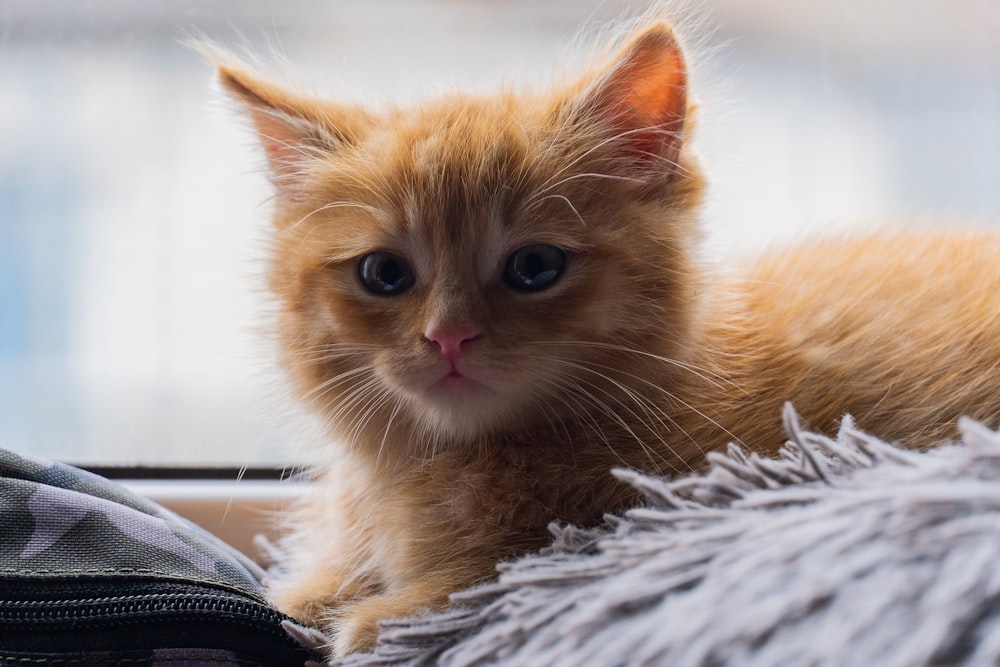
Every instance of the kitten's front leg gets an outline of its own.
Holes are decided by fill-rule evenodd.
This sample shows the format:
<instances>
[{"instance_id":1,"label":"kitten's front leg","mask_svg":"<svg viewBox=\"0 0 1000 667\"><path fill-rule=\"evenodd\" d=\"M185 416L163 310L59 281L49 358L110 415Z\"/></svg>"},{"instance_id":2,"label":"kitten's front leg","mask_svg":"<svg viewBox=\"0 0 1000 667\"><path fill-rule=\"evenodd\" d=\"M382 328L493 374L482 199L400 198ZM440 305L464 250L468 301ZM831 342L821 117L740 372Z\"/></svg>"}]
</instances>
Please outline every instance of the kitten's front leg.
<instances>
[{"instance_id":1,"label":"kitten's front leg","mask_svg":"<svg viewBox=\"0 0 1000 667\"><path fill-rule=\"evenodd\" d=\"M288 532L272 550L270 560L275 564L269 569L266 584L268 597L276 608L300 622L318 628L329 618L330 609L348 605L358 599L380 591L381 582L371 549L371 526L362 519L367 517L372 503L365 500L365 490L373 485L362 469L332 467L319 476L312 490L286 516Z\"/></svg>"},{"instance_id":2,"label":"kitten's front leg","mask_svg":"<svg viewBox=\"0 0 1000 667\"><path fill-rule=\"evenodd\" d=\"M328 615L330 608L342 606L362 595L360 587L347 584L350 580L345 573L335 568L324 567L322 568L303 568L291 576L286 575L268 583L268 596L271 602L278 610L304 624L316 627L320 627Z\"/></svg>"},{"instance_id":3,"label":"kitten's front leg","mask_svg":"<svg viewBox=\"0 0 1000 667\"><path fill-rule=\"evenodd\" d=\"M324 626L332 636L331 646L333 657L342 657L355 652L369 652L374 649L378 635L378 621L409 617L425 609L439 610L447 604L451 592L467 586L482 578L482 573L477 570L474 574L461 568L456 568L446 572L430 573L413 582L393 591L365 598L333 611Z\"/></svg>"},{"instance_id":4,"label":"kitten's front leg","mask_svg":"<svg viewBox=\"0 0 1000 667\"><path fill-rule=\"evenodd\" d=\"M352 542L344 540L331 544L329 537L317 530L295 534L281 546L283 552L277 559L278 565L269 571L265 586L269 600L278 610L302 623L319 628L328 619L330 609L345 606L360 598L372 595L378 590L371 567L358 567L358 563L371 563L371 556L367 552L351 551L346 547Z\"/></svg>"}]
</instances>

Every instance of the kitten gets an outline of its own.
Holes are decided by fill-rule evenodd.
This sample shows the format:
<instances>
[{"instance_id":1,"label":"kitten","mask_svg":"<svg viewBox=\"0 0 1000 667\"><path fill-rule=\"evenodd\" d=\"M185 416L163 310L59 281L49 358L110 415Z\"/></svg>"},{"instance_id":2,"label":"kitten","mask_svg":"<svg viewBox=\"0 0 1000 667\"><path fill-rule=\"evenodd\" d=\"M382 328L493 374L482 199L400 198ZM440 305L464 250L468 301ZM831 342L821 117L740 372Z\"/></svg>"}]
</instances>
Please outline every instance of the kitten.
<instances>
[{"instance_id":1,"label":"kitten","mask_svg":"<svg viewBox=\"0 0 1000 667\"><path fill-rule=\"evenodd\" d=\"M424 104L380 111L329 102L285 90L228 59L219 60L221 82L243 105L263 144L276 193L270 286L281 302L279 329L285 362L297 392L324 418L335 441L328 465L315 470L316 491L299 509L269 592L282 611L330 632L334 656L373 647L378 620L443 606L451 592L494 577L496 563L546 544L551 520L590 524L639 500L608 473L616 465L675 475L700 465L706 452L737 440L768 454L783 445L780 406L791 399L811 426L831 430L846 411L878 436L926 445L950 435L954 419L963 414L994 421L1000 413L1000 384L991 372L1000 366L1000 240L989 234L885 233L855 240L831 240L764 256L739 276L717 275L698 261L698 210L705 183L689 141L693 123L684 58L672 29L652 20L623 41L603 66L542 93L453 94Z\"/></svg>"}]
</instances>

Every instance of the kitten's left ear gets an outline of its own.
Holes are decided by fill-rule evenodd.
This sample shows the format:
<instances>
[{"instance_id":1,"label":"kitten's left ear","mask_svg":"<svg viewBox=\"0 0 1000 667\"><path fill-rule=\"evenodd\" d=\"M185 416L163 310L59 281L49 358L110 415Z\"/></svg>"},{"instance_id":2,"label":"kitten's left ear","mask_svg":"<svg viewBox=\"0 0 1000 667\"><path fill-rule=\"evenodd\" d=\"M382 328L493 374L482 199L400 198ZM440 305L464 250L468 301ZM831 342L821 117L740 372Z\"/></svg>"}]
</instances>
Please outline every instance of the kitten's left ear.
<instances>
[{"instance_id":1,"label":"kitten's left ear","mask_svg":"<svg viewBox=\"0 0 1000 667\"><path fill-rule=\"evenodd\" d=\"M292 93L260 77L233 61L215 58L220 83L234 97L243 103L265 149L272 179L281 192L294 187L295 177L300 174L303 166L319 155L330 154L356 142L369 123L369 116L360 109L336 106L320 100Z\"/></svg>"},{"instance_id":2,"label":"kitten's left ear","mask_svg":"<svg viewBox=\"0 0 1000 667\"><path fill-rule=\"evenodd\" d=\"M597 124L601 136L626 170L630 167L646 172L671 173L676 165L682 144L687 112L687 73L683 55L671 29L661 22L645 30L625 45L611 64L575 102L576 112L581 113L588 122Z\"/></svg>"}]
</instances>

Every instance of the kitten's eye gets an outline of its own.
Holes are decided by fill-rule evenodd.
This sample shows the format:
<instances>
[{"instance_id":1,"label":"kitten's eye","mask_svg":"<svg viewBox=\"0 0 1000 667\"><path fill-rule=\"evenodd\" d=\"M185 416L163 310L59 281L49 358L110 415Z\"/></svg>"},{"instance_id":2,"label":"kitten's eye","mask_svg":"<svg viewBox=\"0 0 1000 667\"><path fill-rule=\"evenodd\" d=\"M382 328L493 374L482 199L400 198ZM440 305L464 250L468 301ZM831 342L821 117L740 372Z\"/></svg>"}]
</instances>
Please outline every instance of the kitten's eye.
<instances>
[{"instance_id":1,"label":"kitten's eye","mask_svg":"<svg viewBox=\"0 0 1000 667\"><path fill-rule=\"evenodd\" d=\"M516 250L508 257L504 272L504 281L512 288L524 291L537 291L545 289L555 283L565 269L566 257L565 253L557 247L545 244L536 244L522 247Z\"/></svg>"},{"instance_id":2,"label":"kitten's eye","mask_svg":"<svg viewBox=\"0 0 1000 667\"><path fill-rule=\"evenodd\" d=\"M403 258L386 252L378 251L363 256L359 263L358 271L361 282L372 293L384 296L393 296L401 293L413 286L415 279L409 264Z\"/></svg>"}]
</instances>

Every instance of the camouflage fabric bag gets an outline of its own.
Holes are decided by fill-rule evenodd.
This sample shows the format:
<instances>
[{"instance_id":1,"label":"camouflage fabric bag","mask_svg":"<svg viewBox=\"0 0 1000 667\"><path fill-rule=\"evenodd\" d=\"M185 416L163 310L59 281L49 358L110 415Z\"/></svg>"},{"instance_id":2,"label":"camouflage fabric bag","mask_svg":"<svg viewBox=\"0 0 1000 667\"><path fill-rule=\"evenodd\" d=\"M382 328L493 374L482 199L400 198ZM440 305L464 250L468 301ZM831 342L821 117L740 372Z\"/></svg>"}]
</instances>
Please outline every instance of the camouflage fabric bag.
<instances>
[{"instance_id":1,"label":"camouflage fabric bag","mask_svg":"<svg viewBox=\"0 0 1000 667\"><path fill-rule=\"evenodd\" d=\"M311 656L282 629L286 618L268 606L262 594L259 568L248 559L193 524L103 478L66 465L41 461L0 450L0 665L282 665L301 665Z\"/></svg>"}]
</instances>

